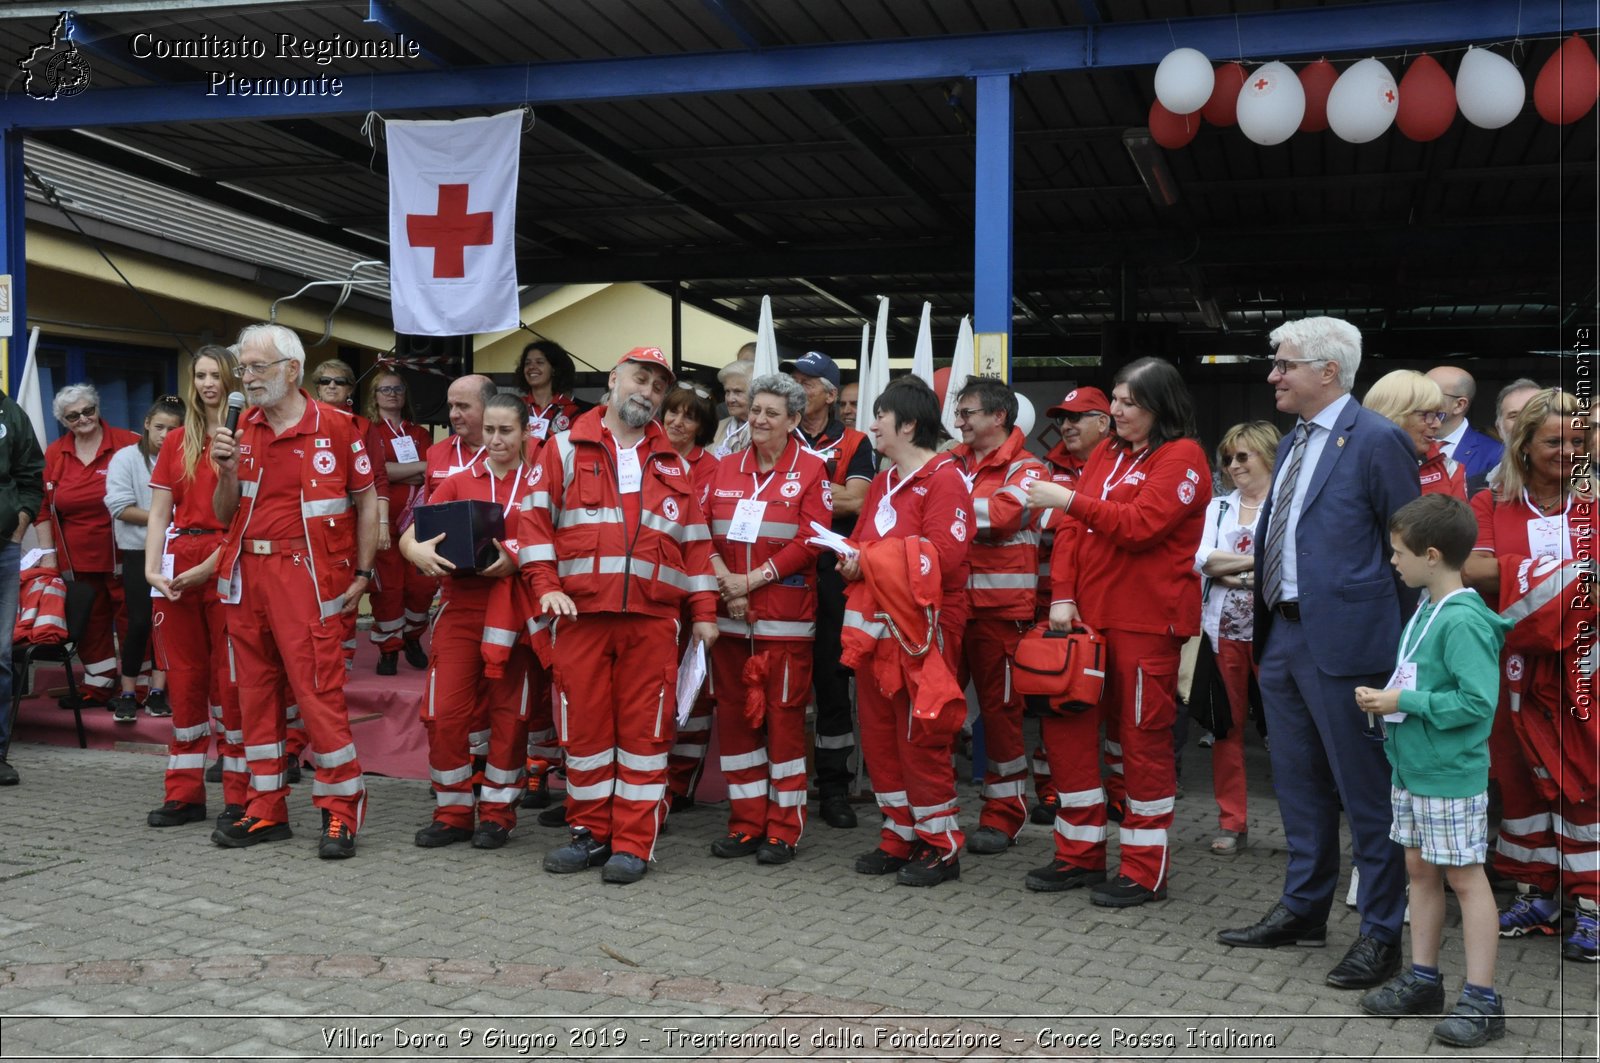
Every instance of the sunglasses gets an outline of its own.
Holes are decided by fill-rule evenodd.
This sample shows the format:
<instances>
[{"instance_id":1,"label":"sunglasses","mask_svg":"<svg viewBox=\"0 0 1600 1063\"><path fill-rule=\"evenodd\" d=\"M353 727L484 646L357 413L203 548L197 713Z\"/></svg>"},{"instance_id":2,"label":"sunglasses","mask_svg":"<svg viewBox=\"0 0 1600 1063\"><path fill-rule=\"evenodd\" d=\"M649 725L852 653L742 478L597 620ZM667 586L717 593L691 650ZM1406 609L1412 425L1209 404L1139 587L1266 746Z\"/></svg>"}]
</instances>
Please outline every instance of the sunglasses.
<instances>
[{"instance_id":1,"label":"sunglasses","mask_svg":"<svg viewBox=\"0 0 1600 1063\"><path fill-rule=\"evenodd\" d=\"M75 411L67 411L63 413L62 420L66 423L75 423L82 419L93 418L97 412L97 406L92 405L81 410Z\"/></svg>"},{"instance_id":2,"label":"sunglasses","mask_svg":"<svg viewBox=\"0 0 1600 1063\"><path fill-rule=\"evenodd\" d=\"M1085 416L1104 416L1096 411L1085 411L1083 412L1066 412L1061 415L1061 419L1073 424L1078 424Z\"/></svg>"},{"instance_id":3,"label":"sunglasses","mask_svg":"<svg viewBox=\"0 0 1600 1063\"><path fill-rule=\"evenodd\" d=\"M1232 464L1236 461L1242 463L1247 462L1252 455L1248 452L1237 452L1222 456L1224 465L1228 465Z\"/></svg>"},{"instance_id":4,"label":"sunglasses","mask_svg":"<svg viewBox=\"0 0 1600 1063\"><path fill-rule=\"evenodd\" d=\"M351 382L347 378L329 377L318 377L315 382L318 386L324 387L331 386L350 386Z\"/></svg>"},{"instance_id":5,"label":"sunglasses","mask_svg":"<svg viewBox=\"0 0 1600 1063\"><path fill-rule=\"evenodd\" d=\"M406 390L405 385L384 385L374 388L375 393L386 395L403 395Z\"/></svg>"},{"instance_id":6,"label":"sunglasses","mask_svg":"<svg viewBox=\"0 0 1600 1063\"><path fill-rule=\"evenodd\" d=\"M170 394L159 396L155 401L157 404L170 405L184 405L181 396Z\"/></svg>"},{"instance_id":7,"label":"sunglasses","mask_svg":"<svg viewBox=\"0 0 1600 1063\"><path fill-rule=\"evenodd\" d=\"M678 381L675 387L690 391L702 399L711 399L711 393L708 389L700 385L684 381Z\"/></svg>"}]
</instances>

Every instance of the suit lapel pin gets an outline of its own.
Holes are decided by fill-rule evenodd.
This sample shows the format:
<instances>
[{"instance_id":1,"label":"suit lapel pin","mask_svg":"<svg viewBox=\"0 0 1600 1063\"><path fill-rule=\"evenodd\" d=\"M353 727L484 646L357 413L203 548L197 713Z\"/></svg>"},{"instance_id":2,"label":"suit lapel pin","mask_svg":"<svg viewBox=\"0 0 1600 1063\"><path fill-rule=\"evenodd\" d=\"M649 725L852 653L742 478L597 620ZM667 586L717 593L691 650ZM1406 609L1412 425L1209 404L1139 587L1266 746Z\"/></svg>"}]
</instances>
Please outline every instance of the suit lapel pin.
<instances>
[{"instance_id":1,"label":"suit lapel pin","mask_svg":"<svg viewBox=\"0 0 1600 1063\"><path fill-rule=\"evenodd\" d=\"M1340 436L1336 440L1336 446L1342 448L1345 444L1345 437Z\"/></svg>"}]
</instances>

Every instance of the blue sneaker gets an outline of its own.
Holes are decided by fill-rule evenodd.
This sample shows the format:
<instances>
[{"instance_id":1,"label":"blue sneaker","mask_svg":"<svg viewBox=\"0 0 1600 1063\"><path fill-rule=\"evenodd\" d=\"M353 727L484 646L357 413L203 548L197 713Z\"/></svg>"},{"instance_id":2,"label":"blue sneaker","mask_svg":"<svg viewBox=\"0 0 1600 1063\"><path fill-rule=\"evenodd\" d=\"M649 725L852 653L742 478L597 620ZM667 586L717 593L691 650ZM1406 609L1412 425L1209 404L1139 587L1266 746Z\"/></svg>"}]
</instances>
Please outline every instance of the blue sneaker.
<instances>
[{"instance_id":1,"label":"blue sneaker","mask_svg":"<svg viewBox=\"0 0 1600 1063\"><path fill-rule=\"evenodd\" d=\"M1559 932L1561 914L1559 902L1539 892L1530 889L1525 891L1520 890L1513 904L1499 914L1499 935L1507 939L1531 935L1553 936Z\"/></svg>"},{"instance_id":2,"label":"blue sneaker","mask_svg":"<svg viewBox=\"0 0 1600 1063\"><path fill-rule=\"evenodd\" d=\"M1439 1042L1458 1047L1478 1047L1505 1036L1505 1015L1503 998L1497 997L1494 1003L1463 993L1451 1013L1434 1026L1433 1035Z\"/></svg>"},{"instance_id":3,"label":"blue sneaker","mask_svg":"<svg viewBox=\"0 0 1600 1063\"><path fill-rule=\"evenodd\" d=\"M1570 960L1593 963L1600 959L1600 909L1594 900L1578 899L1574 929L1563 945L1563 958Z\"/></svg>"}]
</instances>

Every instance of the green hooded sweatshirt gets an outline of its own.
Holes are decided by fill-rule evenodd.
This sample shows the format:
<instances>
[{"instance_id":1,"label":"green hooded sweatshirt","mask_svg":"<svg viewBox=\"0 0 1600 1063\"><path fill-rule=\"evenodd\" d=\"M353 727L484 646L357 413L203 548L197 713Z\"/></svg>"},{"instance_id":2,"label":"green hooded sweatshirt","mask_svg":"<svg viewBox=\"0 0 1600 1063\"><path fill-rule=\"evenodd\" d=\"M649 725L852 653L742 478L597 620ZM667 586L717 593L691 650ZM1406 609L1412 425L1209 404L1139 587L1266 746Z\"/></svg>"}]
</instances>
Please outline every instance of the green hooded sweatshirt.
<instances>
[{"instance_id":1,"label":"green hooded sweatshirt","mask_svg":"<svg viewBox=\"0 0 1600 1063\"><path fill-rule=\"evenodd\" d=\"M1408 715L1404 721L1389 724L1385 749L1393 767L1392 784L1422 797L1472 797L1488 789L1489 739L1498 700L1500 672L1499 662L1505 636L1513 625L1488 607L1477 593L1469 591L1449 598L1441 606L1423 601L1398 653L1404 653L1420 642L1409 656L1417 665L1417 689L1400 692L1398 709Z\"/></svg>"}]
</instances>

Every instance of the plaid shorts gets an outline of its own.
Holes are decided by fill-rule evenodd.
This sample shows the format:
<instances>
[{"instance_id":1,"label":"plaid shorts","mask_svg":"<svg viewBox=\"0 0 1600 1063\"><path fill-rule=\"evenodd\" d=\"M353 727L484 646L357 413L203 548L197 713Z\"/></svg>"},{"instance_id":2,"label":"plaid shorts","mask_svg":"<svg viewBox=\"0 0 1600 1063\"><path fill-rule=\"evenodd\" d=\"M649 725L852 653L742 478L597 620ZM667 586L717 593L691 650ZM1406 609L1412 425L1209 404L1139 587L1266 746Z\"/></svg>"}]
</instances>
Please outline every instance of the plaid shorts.
<instances>
[{"instance_id":1,"label":"plaid shorts","mask_svg":"<svg viewBox=\"0 0 1600 1063\"><path fill-rule=\"evenodd\" d=\"M1391 785L1391 801L1393 816L1390 838L1404 848L1419 849L1425 862L1437 866L1465 866L1486 863L1488 828L1487 818L1488 798L1487 791L1467 798L1421 796Z\"/></svg>"}]
</instances>

